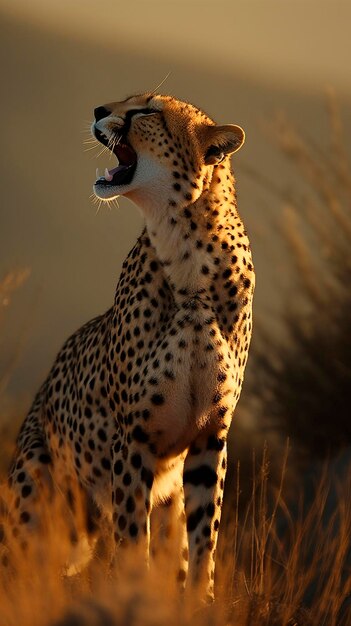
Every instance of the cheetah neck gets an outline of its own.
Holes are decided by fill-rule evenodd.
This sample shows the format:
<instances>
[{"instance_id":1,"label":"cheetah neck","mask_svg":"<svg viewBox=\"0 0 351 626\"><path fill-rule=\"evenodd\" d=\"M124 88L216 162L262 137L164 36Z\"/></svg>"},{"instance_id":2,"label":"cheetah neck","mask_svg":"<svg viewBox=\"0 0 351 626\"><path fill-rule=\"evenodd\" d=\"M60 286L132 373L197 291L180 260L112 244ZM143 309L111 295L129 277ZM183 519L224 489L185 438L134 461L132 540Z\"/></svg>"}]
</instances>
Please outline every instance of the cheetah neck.
<instances>
[{"instance_id":1,"label":"cheetah neck","mask_svg":"<svg viewBox=\"0 0 351 626\"><path fill-rule=\"evenodd\" d=\"M177 303L195 295L214 300L216 308L230 305L229 301L241 288L243 284L251 285L253 277L253 269L249 243L243 224L237 211L233 174L222 166L221 174L214 176L210 185L196 201L180 208L169 206L166 212L160 212L158 218L147 219L146 226L149 237L175 299Z\"/></svg>"}]
</instances>

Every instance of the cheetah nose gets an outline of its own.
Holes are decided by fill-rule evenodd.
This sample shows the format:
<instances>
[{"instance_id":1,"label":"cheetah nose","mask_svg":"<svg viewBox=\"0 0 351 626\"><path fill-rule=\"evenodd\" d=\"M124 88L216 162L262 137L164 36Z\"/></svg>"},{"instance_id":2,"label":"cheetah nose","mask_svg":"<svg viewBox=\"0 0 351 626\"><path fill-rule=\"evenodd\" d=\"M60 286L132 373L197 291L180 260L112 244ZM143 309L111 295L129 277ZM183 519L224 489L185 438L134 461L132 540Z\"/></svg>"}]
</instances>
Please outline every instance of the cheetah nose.
<instances>
[{"instance_id":1,"label":"cheetah nose","mask_svg":"<svg viewBox=\"0 0 351 626\"><path fill-rule=\"evenodd\" d=\"M104 118L109 116L111 113L111 111L105 107L104 106L100 106L94 109L94 114L96 122L97 122Z\"/></svg>"}]
</instances>

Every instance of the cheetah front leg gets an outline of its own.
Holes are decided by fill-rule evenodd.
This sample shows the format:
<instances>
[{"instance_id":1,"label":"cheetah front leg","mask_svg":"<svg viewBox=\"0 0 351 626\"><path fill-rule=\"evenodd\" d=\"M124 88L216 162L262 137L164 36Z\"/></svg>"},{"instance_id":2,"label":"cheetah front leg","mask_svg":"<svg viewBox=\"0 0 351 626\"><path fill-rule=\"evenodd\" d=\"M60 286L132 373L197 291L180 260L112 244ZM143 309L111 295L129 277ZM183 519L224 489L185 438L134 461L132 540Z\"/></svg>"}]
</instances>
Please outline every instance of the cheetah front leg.
<instances>
[{"instance_id":1,"label":"cheetah front leg","mask_svg":"<svg viewBox=\"0 0 351 626\"><path fill-rule=\"evenodd\" d=\"M139 565L144 562L147 569L149 564L150 528L150 516L152 505L152 488L154 480L154 466L145 448L140 448L136 445L125 445L120 441L116 441L112 448L112 494L114 537L117 550L116 557L119 569L131 568L144 569ZM128 551L119 551L124 548L128 548Z\"/></svg>"},{"instance_id":2,"label":"cheetah front leg","mask_svg":"<svg viewBox=\"0 0 351 626\"><path fill-rule=\"evenodd\" d=\"M183 479L184 485L186 518L189 548L189 580L203 589L208 600L214 600L214 580L215 556L221 512L227 457L226 441L224 437L212 435L200 436L192 444L185 462Z\"/></svg>"}]
</instances>

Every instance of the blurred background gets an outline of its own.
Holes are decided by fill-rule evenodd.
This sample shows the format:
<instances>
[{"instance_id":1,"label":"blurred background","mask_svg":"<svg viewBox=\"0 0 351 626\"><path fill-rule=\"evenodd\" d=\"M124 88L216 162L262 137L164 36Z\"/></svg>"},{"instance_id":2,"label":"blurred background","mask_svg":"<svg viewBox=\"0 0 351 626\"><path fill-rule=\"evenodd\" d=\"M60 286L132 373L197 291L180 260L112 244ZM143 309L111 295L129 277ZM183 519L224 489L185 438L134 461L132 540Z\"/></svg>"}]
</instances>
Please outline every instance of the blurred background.
<instances>
[{"instance_id":1,"label":"blurred background","mask_svg":"<svg viewBox=\"0 0 351 626\"><path fill-rule=\"evenodd\" d=\"M260 450L265 439L269 443L272 471L280 465L286 438L290 437L294 477L347 450L351 439L349 390L351 381L350 278L351 215L350 210L351 173L348 160L351 134L350 36L351 6L348 2L313 0L283 0L130 2L78 0L0 0L1 82L2 187L0 223L0 409L3 440L10 442L64 339L79 326L111 305L121 264L143 226L138 210L122 197L119 209L96 208L90 197L97 167L103 168L109 163L84 145L95 106L154 88L168 76L160 91L194 103L220 123L238 123L246 130L246 147L232 159L237 181L239 209L251 238L257 277L254 338L243 392L231 436L231 465L241 458L245 473L251 464L252 448Z\"/></svg>"}]
</instances>

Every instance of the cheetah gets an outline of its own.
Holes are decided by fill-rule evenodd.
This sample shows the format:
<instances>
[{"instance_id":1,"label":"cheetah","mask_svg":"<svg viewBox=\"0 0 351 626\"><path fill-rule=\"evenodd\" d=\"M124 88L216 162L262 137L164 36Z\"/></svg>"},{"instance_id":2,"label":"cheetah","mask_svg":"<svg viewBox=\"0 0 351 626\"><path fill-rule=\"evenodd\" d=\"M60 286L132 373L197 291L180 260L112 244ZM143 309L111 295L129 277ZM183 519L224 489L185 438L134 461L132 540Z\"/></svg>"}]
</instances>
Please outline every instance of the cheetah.
<instances>
[{"instance_id":1,"label":"cheetah","mask_svg":"<svg viewBox=\"0 0 351 626\"><path fill-rule=\"evenodd\" d=\"M124 262L111 309L84 325L65 342L19 433L15 455L9 473L9 483L16 496L13 518L14 530L27 532L40 524L40 511L36 505L41 484L49 477L63 490L71 472L111 527L113 549L117 554L121 547L138 548L147 563L150 545L150 512L161 503L171 502L180 531L178 580L182 585L197 584L208 598L214 598L214 567L227 461L227 434L241 391L251 336L254 272L249 241L237 209L235 182L229 158L245 143L242 127L231 124L219 126L197 107L164 94L146 93L95 108L92 135L117 157L118 165L95 180L94 194L104 202L124 195L141 210L146 226Z\"/></svg>"}]
</instances>

